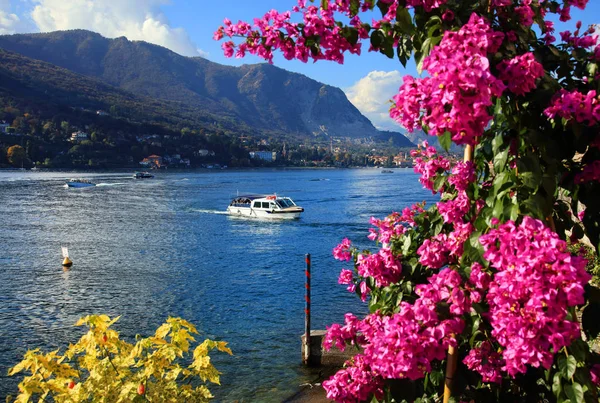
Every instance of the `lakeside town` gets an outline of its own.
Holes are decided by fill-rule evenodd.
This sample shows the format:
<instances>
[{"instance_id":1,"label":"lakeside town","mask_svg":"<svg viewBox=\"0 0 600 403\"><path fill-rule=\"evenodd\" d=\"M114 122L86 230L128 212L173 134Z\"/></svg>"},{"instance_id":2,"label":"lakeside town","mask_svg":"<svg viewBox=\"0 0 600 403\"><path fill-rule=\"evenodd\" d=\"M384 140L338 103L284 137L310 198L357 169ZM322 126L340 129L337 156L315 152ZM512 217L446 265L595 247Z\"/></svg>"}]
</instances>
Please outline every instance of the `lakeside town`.
<instances>
[{"instance_id":1,"label":"lakeside town","mask_svg":"<svg viewBox=\"0 0 600 403\"><path fill-rule=\"evenodd\" d=\"M385 144L372 138L326 137L322 136L302 141L292 138L285 140L276 137L264 138L259 136L239 135L218 130L208 136L203 129L197 131L185 128L178 133L144 134L131 135L120 132L107 132L93 125L86 125L80 129L63 120L58 125L51 121L37 127L28 124L24 126L21 118L14 118L12 125L6 121L0 121L0 168L60 168L96 169L121 167L150 169L197 168L220 169L231 167L289 166L306 167L392 167L405 168L413 166L413 159L409 150L416 147L394 146L392 137ZM106 111L89 111L100 118L111 116Z\"/></svg>"}]
</instances>

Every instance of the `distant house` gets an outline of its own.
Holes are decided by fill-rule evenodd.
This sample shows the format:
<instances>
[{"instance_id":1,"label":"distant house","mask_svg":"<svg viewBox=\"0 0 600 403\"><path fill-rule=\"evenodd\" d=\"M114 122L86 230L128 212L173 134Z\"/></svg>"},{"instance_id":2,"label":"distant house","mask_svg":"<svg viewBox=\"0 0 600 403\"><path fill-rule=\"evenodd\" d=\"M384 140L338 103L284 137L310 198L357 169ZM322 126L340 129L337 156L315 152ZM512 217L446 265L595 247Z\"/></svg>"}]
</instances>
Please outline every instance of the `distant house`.
<instances>
[{"instance_id":1,"label":"distant house","mask_svg":"<svg viewBox=\"0 0 600 403\"><path fill-rule=\"evenodd\" d=\"M140 163L141 166L152 168L161 168L163 165L163 158L157 155L152 155L148 157L143 159Z\"/></svg>"},{"instance_id":2,"label":"distant house","mask_svg":"<svg viewBox=\"0 0 600 403\"><path fill-rule=\"evenodd\" d=\"M194 153L196 156L201 157L214 156L215 154L215 152L211 150L204 149L200 149Z\"/></svg>"},{"instance_id":3,"label":"distant house","mask_svg":"<svg viewBox=\"0 0 600 403\"><path fill-rule=\"evenodd\" d=\"M75 142L79 142L85 140L86 140L90 137L89 136L87 133L80 131L76 131L78 132L73 132L71 136L70 141Z\"/></svg>"},{"instance_id":4,"label":"distant house","mask_svg":"<svg viewBox=\"0 0 600 403\"><path fill-rule=\"evenodd\" d=\"M97 110L96 113L97 115L102 116L107 116L110 114L102 110Z\"/></svg>"},{"instance_id":5,"label":"distant house","mask_svg":"<svg viewBox=\"0 0 600 403\"><path fill-rule=\"evenodd\" d=\"M249 154L252 159L260 159L265 161L272 162L276 160L276 152L266 151L251 151Z\"/></svg>"}]
</instances>

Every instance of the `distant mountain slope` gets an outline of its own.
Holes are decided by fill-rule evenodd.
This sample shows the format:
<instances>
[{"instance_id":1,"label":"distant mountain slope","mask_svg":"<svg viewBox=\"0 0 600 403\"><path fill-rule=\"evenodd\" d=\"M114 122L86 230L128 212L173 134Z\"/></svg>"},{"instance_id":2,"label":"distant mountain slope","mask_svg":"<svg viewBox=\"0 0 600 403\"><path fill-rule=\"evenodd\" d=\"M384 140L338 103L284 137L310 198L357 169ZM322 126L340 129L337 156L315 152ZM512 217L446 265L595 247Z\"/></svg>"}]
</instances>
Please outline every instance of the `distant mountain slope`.
<instances>
[{"instance_id":1,"label":"distant mountain slope","mask_svg":"<svg viewBox=\"0 0 600 403\"><path fill-rule=\"evenodd\" d=\"M176 103L135 95L130 92L114 87L96 79L78 74L57 66L0 49L0 96L7 100L17 103L25 102L30 108L47 110L54 108L61 108L70 107L94 110L100 109L108 110L114 105L119 112L127 115L129 119L147 123L166 123L176 126L208 125L212 121L210 115L204 115Z\"/></svg>"},{"instance_id":2,"label":"distant mountain slope","mask_svg":"<svg viewBox=\"0 0 600 403\"><path fill-rule=\"evenodd\" d=\"M339 137L375 137L381 133L348 100L342 90L318 82L300 74L294 73L266 64L246 65L239 67L224 66L198 57L194 58L184 57L162 47L139 41L130 41L125 38L107 39L96 33L83 30L74 30L38 34L0 35L0 48L62 67L74 73L90 77L141 99L162 100L169 111L176 107L178 116L193 122L213 120L220 123L224 121L233 126L239 126L258 133L264 132L308 136L321 133Z\"/></svg>"}]
</instances>

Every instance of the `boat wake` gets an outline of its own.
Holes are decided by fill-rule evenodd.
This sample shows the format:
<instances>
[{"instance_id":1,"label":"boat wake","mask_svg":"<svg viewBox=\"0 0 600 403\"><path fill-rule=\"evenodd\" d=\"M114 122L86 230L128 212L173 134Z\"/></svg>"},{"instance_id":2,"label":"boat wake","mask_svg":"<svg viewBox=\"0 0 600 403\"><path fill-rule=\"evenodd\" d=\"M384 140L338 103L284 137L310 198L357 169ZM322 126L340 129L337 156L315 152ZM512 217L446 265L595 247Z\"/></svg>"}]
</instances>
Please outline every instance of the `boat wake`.
<instances>
[{"instance_id":1,"label":"boat wake","mask_svg":"<svg viewBox=\"0 0 600 403\"><path fill-rule=\"evenodd\" d=\"M96 185L97 187L112 186L116 186L128 184L124 182L117 182L115 183L99 183Z\"/></svg>"},{"instance_id":2,"label":"boat wake","mask_svg":"<svg viewBox=\"0 0 600 403\"><path fill-rule=\"evenodd\" d=\"M208 214L226 215L228 214L227 211L216 210L202 209L191 209L190 211Z\"/></svg>"}]
</instances>

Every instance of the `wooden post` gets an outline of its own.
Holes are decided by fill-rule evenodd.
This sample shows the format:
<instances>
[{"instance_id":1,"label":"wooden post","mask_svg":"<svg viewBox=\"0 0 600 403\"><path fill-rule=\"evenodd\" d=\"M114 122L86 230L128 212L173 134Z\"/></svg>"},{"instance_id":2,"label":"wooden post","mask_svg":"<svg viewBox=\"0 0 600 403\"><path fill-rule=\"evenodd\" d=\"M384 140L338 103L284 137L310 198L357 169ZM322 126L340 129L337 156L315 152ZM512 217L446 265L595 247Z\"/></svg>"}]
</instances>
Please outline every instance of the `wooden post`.
<instances>
[{"instance_id":1,"label":"wooden post","mask_svg":"<svg viewBox=\"0 0 600 403\"><path fill-rule=\"evenodd\" d=\"M448 355L446 369L446 374L445 379L444 390L443 403L448 403L451 395L451 390L454 374L456 370L457 362L457 357L458 355L456 349L451 346L448 349Z\"/></svg>"},{"instance_id":2,"label":"wooden post","mask_svg":"<svg viewBox=\"0 0 600 403\"><path fill-rule=\"evenodd\" d=\"M451 395L451 391L453 379L456 370L457 364L458 353L454 347L450 346L448 349L448 353L445 379L444 390L443 403L448 403ZM466 145L464 152L464 162L472 161L473 157L473 145Z\"/></svg>"},{"instance_id":3,"label":"wooden post","mask_svg":"<svg viewBox=\"0 0 600 403\"><path fill-rule=\"evenodd\" d=\"M306 278L305 289L305 318L304 349L304 353L303 360L304 364L309 364L310 357L311 353L311 337L310 322L311 318L310 309L311 303L310 299L311 295L310 289L311 285L311 255L307 253L305 257L306 267L305 274Z\"/></svg>"}]
</instances>

